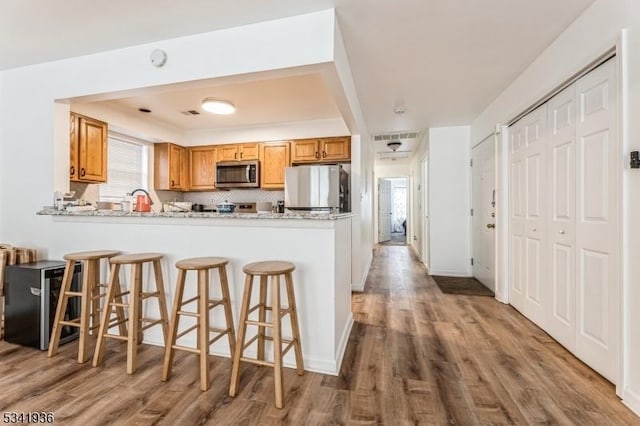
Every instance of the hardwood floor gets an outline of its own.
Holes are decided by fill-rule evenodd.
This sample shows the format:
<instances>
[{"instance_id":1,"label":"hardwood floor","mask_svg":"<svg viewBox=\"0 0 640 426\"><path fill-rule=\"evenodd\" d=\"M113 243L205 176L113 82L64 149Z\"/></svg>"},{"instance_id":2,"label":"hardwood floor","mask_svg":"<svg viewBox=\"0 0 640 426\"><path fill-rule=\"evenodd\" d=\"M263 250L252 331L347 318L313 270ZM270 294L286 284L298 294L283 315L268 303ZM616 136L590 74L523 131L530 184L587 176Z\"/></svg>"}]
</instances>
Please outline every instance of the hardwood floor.
<instances>
[{"instance_id":1,"label":"hardwood floor","mask_svg":"<svg viewBox=\"0 0 640 426\"><path fill-rule=\"evenodd\" d=\"M619 401L611 384L579 361L515 310L488 297L443 295L406 246L378 246L365 292L353 296L354 324L340 376L336 377L307 372L299 378L293 369L284 369L285 409L279 410L273 406L273 375L269 368L243 364L240 380L240 393L235 399L227 396L231 365L228 359L212 357L212 385L208 392L200 392L197 358L191 354L176 353L172 379L166 383L160 382L163 348L140 345L138 372L132 376L125 375L126 346L114 341L108 343L103 368L77 364L75 359L76 343L61 346L59 355L50 359L42 352L0 342L0 412L52 411L58 424L98 425L127 424L209 424L224 425L287 424L323 425L327 424L444 425L528 424L623 425L640 424L640 420Z\"/></svg>"}]
</instances>

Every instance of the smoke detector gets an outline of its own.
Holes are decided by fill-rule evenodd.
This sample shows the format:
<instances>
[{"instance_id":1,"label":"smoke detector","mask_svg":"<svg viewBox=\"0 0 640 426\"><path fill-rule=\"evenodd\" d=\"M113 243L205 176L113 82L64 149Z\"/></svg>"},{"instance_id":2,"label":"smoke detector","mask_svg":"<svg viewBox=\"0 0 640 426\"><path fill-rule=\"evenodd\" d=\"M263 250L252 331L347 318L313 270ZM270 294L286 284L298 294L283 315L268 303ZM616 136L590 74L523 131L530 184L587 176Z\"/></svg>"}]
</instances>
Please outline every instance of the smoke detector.
<instances>
[{"instance_id":1,"label":"smoke detector","mask_svg":"<svg viewBox=\"0 0 640 426\"><path fill-rule=\"evenodd\" d=\"M399 141L391 141L387 143L387 145L391 150L395 152L401 146L401 142Z\"/></svg>"}]
</instances>

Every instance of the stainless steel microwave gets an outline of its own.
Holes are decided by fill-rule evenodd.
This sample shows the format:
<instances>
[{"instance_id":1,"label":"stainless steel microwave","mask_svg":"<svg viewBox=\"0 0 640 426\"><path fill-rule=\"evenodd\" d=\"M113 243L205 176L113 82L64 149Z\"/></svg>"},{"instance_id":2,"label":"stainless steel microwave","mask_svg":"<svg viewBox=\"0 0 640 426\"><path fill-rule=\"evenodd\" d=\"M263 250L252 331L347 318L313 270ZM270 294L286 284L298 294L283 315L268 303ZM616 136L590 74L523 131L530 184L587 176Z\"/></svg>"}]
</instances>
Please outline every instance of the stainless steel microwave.
<instances>
[{"instance_id":1,"label":"stainless steel microwave","mask_svg":"<svg viewBox=\"0 0 640 426\"><path fill-rule=\"evenodd\" d=\"M251 161L240 161L220 162L216 163L216 178L215 187L220 188L259 188L259 173L260 169L258 160L253 160Z\"/></svg>"}]
</instances>

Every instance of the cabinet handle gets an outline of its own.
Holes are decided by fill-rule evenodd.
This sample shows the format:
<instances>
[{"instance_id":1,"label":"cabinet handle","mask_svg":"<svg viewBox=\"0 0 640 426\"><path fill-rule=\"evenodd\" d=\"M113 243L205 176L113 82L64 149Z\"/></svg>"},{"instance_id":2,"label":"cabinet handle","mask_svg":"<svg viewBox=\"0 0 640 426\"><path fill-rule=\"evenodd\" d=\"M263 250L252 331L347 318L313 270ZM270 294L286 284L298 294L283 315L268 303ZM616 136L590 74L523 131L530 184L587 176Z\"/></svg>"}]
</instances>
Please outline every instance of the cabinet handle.
<instances>
[{"instance_id":1,"label":"cabinet handle","mask_svg":"<svg viewBox=\"0 0 640 426\"><path fill-rule=\"evenodd\" d=\"M80 176L83 177L85 176L86 172L84 168L81 168L80 171Z\"/></svg>"},{"instance_id":2,"label":"cabinet handle","mask_svg":"<svg viewBox=\"0 0 640 426\"><path fill-rule=\"evenodd\" d=\"M72 166L70 168L70 175L73 176L74 176L76 171L75 172L75 168L76 167Z\"/></svg>"},{"instance_id":3,"label":"cabinet handle","mask_svg":"<svg viewBox=\"0 0 640 426\"><path fill-rule=\"evenodd\" d=\"M243 152L240 152L240 158L243 159Z\"/></svg>"},{"instance_id":4,"label":"cabinet handle","mask_svg":"<svg viewBox=\"0 0 640 426\"><path fill-rule=\"evenodd\" d=\"M315 158L318 159L319 157L319 153L317 152L315 152Z\"/></svg>"},{"instance_id":5,"label":"cabinet handle","mask_svg":"<svg viewBox=\"0 0 640 426\"><path fill-rule=\"evenodd\" d=\"M324 150L322 153L322 157L325 158L326 158L326 153Z\"/></svg>"},{"instance_id":6,"label":"cabinet handle","mask_svg":"<svg viewBox=\"0 0 640 426\"><path fill-rule=\"evenodd\" d=\"M485 226L489 229L493 229L495 228L495 224L488 224Z\"/></svg>"},{"instance_id":7,"label":"cabinet handle","mask_svg":"<svg viewBox=\"0 0 640 426\"><path fill-rule=\"evenodd\" d=\"M238 152L234 153L234 159L237 159L237 153Z\"/></svg>"},{"instance_id":8,"label":"cabinet handle","mask_svg":"<svg viewBox=\"0 0 640 426\"><path fill-rule=\"evenodd\" d=\"M170 184L172 188L173 187L175 186L175 181L173 180L172 179Z\"/></svg>"}]
</instances>

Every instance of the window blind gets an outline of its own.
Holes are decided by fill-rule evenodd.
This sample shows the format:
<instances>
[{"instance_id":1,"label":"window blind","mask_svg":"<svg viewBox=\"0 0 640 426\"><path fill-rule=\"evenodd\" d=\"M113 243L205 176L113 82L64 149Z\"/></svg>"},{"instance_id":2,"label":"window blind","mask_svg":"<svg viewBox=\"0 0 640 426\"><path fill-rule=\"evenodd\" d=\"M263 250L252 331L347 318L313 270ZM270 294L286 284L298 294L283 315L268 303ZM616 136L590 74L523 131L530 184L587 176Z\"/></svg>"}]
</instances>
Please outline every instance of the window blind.
<instances>
[{"instance_id":1,"label":"window blind","mask_svg":"<svg viewBox=\"0 0 640 426\"><path fill-rule=\"evenodd\" d=\"M108 139L108 147L109 151L108 162L108 182L99 186L100 200L105 201L120 201L128 193L137 188L142 188L146 189L147 185L146 148L143 144L126 141L110 135Z\"/></svg>"}]
</instances>

